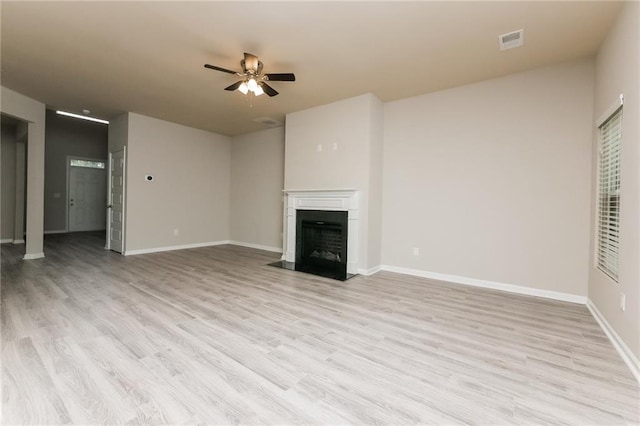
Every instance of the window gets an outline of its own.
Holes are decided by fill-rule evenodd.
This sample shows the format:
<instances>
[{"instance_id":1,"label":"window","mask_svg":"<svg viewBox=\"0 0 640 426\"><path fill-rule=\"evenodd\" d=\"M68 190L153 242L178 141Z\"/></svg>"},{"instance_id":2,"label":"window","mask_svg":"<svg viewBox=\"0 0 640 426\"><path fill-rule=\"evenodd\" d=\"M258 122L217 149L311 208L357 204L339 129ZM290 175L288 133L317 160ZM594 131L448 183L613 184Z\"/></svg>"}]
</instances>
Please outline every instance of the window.
<instances>
[{"instance_id":1,"label":"window","mask_svg":"<svg viewBox=\"0 0 640 426\"><path fill-rule=\"evenodd\" d=\"M599 165L597 228L598 235L597 258L597 267L617 282L618 278L618 258L619 236L620 204L620 149L622 118L622 107L620 107L599 127L600 133L600 142Z\"/></svg>"},{"instance_id":2,"label":"window","mask_svg":"<svg viewBox=\"0 0 640 426\"><path fill-rule=\"evenodd\" d=\"M84 160L78 159L70 159L70 166L75 167L80 167L93 168L104 169L105 167L105 162L99 161Z\"/></svg>"}]
</instances>

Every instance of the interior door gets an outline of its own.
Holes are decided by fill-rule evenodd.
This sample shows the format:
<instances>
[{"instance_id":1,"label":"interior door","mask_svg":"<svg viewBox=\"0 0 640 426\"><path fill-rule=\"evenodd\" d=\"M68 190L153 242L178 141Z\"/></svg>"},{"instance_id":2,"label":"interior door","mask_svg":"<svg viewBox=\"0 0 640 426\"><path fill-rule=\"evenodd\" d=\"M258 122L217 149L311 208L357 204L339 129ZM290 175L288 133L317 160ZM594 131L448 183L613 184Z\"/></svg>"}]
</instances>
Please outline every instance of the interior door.
<instances>
[{"instance_id":1,"label":"interior door","mask_svg":"<svg viewBox=\"0 0 640 426\"><path fill-rule=\"evenodd\" d=\"M124 238L124 211L125 207L124 203L125 161L125 149L111 153L110 170L109 199L110 212L109 219L109 243L108 248L117 252L122 253L124 249L123 236Z\"/></svg>"},{"instance_id":2,"label":"interior door","mask_svg":"<svg viewBox=\"0 0 640 426\"><path fill-rule=\"evenodd\" d=\"M105 226L106 182L105 170L97 168L70 166L69 171L69 232L103 230Z\"/></svg>"}]
</instances>

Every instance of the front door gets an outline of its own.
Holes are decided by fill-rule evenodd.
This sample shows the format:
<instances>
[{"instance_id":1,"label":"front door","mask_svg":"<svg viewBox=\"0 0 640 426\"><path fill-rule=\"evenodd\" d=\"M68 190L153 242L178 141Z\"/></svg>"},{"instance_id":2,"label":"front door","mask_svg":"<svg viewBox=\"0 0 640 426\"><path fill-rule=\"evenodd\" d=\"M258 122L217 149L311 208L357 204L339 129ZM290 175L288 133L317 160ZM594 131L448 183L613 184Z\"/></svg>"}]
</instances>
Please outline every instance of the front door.
<instances>
[{"instance_id":1,"label":"front door","mask_svg":"<svg viewBox=\"0 0 640 426\"><path fill-rule=\"evenodd\" d=\"M122 253L124 249L123 239L124 235L124 191L125 169L125 150L112 152L110 160L109 207L110 205L108 246L111 250Z\"/></svg>"},{"instance_id":2,"label":"front door","mask_svg":"<svg viewBox=\"0 0 640 426\"><path fill-rule=\"evenodd\" d=\"M70 166L69 171L69 232L103 230L105 226L106 184L105 169L101 168Z\"/></svg>"}]
</instances>

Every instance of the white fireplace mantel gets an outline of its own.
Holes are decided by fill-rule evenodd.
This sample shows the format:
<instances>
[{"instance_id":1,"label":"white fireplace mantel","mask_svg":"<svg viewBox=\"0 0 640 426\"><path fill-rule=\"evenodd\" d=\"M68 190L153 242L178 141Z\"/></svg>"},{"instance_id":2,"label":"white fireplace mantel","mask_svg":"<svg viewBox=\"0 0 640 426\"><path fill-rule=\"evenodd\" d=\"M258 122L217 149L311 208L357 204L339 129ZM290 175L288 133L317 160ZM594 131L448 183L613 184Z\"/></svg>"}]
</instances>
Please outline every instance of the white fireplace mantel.
<instances>
[{"instance_id":1,"label":"white fireplace mantel","mask_svg":"<svg viewBox=\"0 0 640 426\"><path fill-rule=\"evenodd\" d=\"M355 189L327 189L325 190L284 190L286 213L286 245L284 249L286 262L295 262L296 244L296 210L317 210L348 211L347 248L347 273L356 274L358 270L359 212L359 192Z\"/></svg>"}]
</instances>

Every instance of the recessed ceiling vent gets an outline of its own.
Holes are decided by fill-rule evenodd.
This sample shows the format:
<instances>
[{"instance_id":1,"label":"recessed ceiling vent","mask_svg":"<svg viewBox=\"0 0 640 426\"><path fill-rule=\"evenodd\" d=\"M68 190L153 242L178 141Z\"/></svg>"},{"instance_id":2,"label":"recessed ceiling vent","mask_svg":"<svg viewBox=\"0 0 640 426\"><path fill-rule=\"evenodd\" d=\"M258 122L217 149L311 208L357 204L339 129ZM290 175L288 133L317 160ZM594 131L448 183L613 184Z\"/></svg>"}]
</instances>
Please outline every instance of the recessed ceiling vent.
<instances>
[{"instance_id":1,"label":"recessed ceiling vent","mask_svg":"<svg viewBox=\"0 0 640 426\"><path fill-rule=\"evenodd\" d=\"M499 40L500 50L505 50L524 45L523 44L523 37L524 39L523 29L520 30L501 35L499 36Z\"/></svg>"},{"instance_id":2,"label":"recessed ceiling vent","mask_svg":"<svg viewBox=\"0 0 640 426\"><path fill-rule=\"evenodd\" d=\"M259 123L268 127L278 127L282 125L282 123L271 118L267 117L260 117L262 118L258 118L251 120L258 123Z\"/></svg>"}]
</instances>

